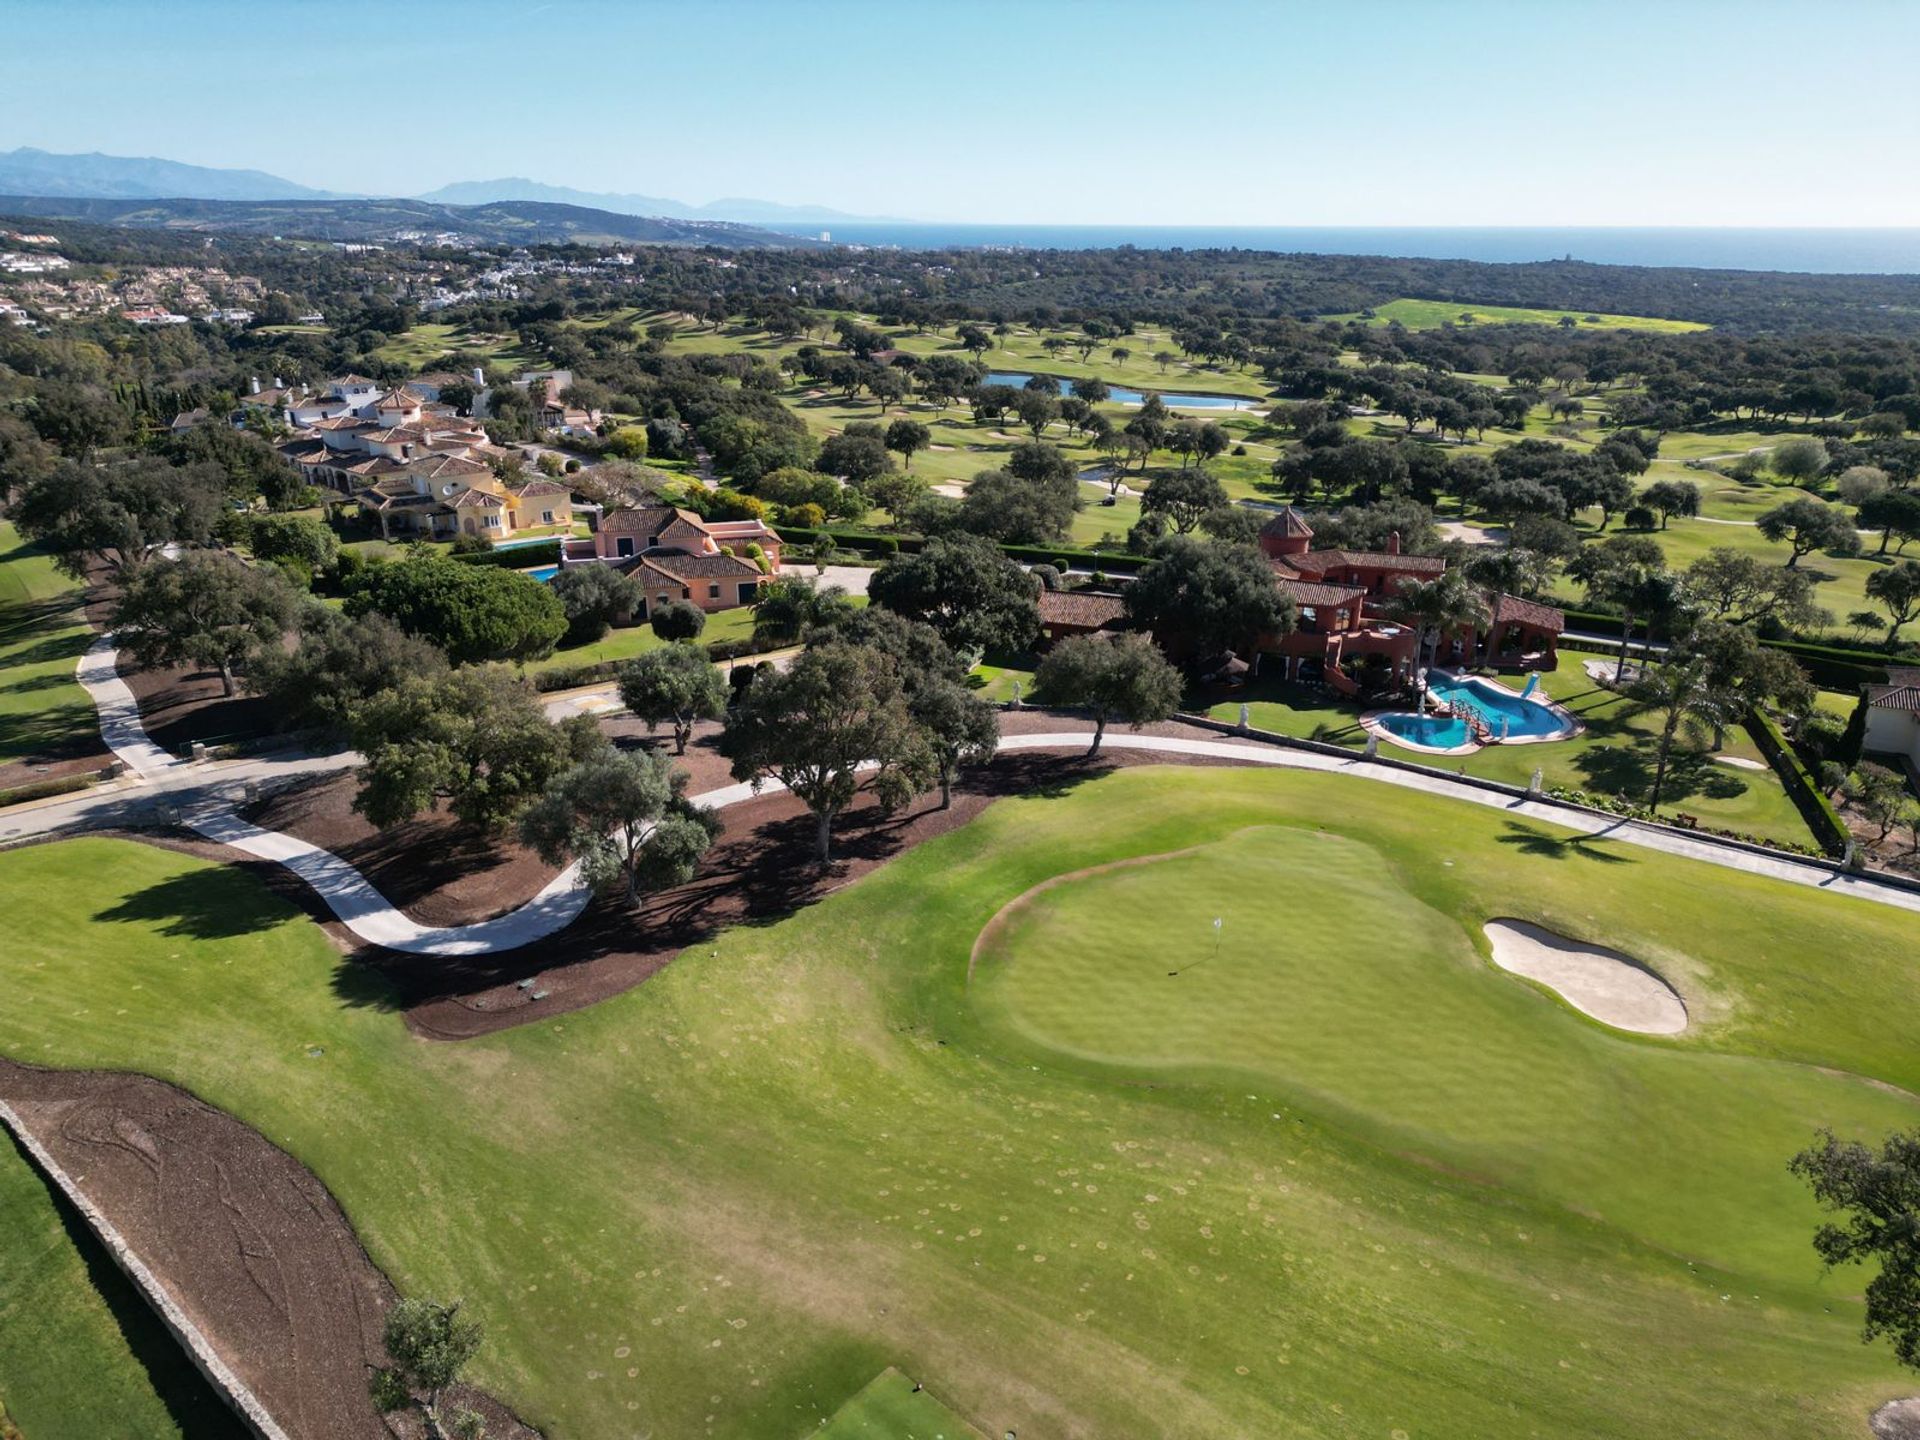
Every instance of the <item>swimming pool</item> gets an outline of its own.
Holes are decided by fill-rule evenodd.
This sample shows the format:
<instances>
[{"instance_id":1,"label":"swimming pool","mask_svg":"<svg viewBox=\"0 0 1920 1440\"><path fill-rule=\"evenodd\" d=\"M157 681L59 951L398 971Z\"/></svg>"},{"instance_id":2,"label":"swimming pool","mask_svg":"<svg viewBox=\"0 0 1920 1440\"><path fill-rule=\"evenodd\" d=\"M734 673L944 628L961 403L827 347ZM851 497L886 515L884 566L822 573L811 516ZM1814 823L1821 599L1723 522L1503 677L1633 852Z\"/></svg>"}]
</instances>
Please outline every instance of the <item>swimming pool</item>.
<instances>
[{"instance_id":1,"label":"swimming pool","mask_svg":"<svg viewBox=\"0 0 1920 1440\"><path fill-rule=\"evenodd\" d=\"M1563 739L1580 731L1579 721L1544 696L1533 697L1534 680L1525 694L1481 678L1435 671L1428 674L1428 695L1454 712L1445 716L1412 712L1382 712L1362 719L1369 730L1406 747L1439 752L1465 752L1486 743L1531 743ZM1488 728L1483 740L1462 712L1475 712Z\"/></svg>"},{"instance_id":2,"label":"swimming pool","mask_svg":"<svg viewBox=\"0 0 1920 1440\"><path fill-rule=\"evenodd\" d=\"M1257 401L1229 396L1155 391L1170 408L1221 410L1251 410ZM991 372L984 383L1022 388L1032 376L1030 372ZM1126 387L1110 386L1110 401L1124 405L1136 405L1144 402L1142 391ZM1060 377L1057 382L1062 395L1071 394L1072 380Z\"/></svg>"},{"instance_id":3,"label":"swimming pool","mask_svg":"<svg viewBox=\"0 0 1920 1440\"><path fill-rule=\"evenodd\" d=\"M559 572L560 567L556 565L544 565L520 572L542 583L550 582Z\"/></svg>"}]
</instances>

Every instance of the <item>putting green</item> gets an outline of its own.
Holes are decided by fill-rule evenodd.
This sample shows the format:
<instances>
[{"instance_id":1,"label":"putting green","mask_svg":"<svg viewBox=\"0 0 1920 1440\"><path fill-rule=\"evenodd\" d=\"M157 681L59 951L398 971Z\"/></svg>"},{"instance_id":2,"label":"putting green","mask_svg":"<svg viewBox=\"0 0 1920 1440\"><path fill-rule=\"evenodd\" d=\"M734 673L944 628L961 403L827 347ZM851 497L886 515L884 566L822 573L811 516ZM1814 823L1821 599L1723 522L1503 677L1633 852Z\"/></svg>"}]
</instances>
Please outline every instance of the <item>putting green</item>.
<instances>
[{"instance_id":1,"label":"putting green","mask_svg":"<svg viewBox=\"0 0 1920 1440\"><path fill-rule=\"evenodd\" d=\"M1920 1103L1857 1079L1802 1065L1642 1043L1609 1031L1481 959L1462 924L1411 896L1380 850L1326 831L1263 826L1166 858L1109 866L1048 884L1005 909L974 952L981 1003L1034 1043L1131 1077L1158 1071L1277 1087L1393 1152L1423 1152L1540 1202L1578 1211L1643 1240L1722 1267L1791 1270L1806 1259L1807 1235L1798 1225L1745 1227L1718 1197L1760 1198L1782 1216L1796 1212L1796 1185L1781 1164L1817 1127L1846 1117L1871 1133L1920 1124ZM1699 1203L1676 1210L1672 1196L1691 1189Z\"/></svg>"},{"instance_id":2,"label":"putting green","mask_svg":"<svg viewBox=\"0 0 1920 1440\"><path fill-rule=\"evenodd\" d=\"M341 959L320 930L241 872L127 842L92 839L0 852L0 1053L43 1064L126 1068L161 1075L250 1122L315 1170L404 1292L466 1298L488 1325L475 1376L557 1440L653 1435L800 1440L893 1365L983 1434L1130 1440L1133 1436L1638 1440L1654 1435L1793 1440L1859 1435L1874 1404L1912 1389L1884 1347L1860 1344L1859 1273L1823 1274L1808 1243L1820 1212L1783 1169L1821 1120L1854 1137L1913 1123L1920 1059L1897 1020L1920 1005L1912 916L1336 775L1161 766L1030 791L779 923L731 928L628 993L586 1010L454 1046L411 1039L379 981ZM1613 944L1672 979L1697 1023L1671 1041L1616 1036L1483 959L1478 926L1498 916ZM1183 856L1063 882L973 951L993 918L1044 881L1176 851ZM43 1351L41 1383L82 1383L87 1354Z\"/></svg>"}]
</instances>

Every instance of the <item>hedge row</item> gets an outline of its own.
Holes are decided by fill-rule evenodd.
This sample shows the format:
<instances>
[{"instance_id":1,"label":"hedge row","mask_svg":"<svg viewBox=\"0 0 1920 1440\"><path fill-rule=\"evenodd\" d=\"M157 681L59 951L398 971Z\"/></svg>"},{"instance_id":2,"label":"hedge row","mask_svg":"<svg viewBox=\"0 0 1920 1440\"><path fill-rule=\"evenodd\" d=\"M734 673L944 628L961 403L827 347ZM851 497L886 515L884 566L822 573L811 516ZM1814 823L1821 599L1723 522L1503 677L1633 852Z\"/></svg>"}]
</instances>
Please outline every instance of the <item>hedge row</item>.
<instances>
[{"instance_id":1,"label":"hedge row","mask_svg":"<svg viewBox=\"0 0 1920 1440\"><path fill-rule=\"evenodd\" d=\"M532 566L561 563L562 539L556 537L539 543L463 553L452 553L450 558L469 563L516 569L528 568Z\"/></svg>"},{"instance_id":2,"label":"hedge row","mask_svg":"<svg viewBox=\"0 0 1920 1440\"><path fill-rule=\"evenodd\" d=\"M0 808L77 792L91 787L102 778L101 772L88 772L35 782L0 790Z\"/></svg>"},{"instance_id":3,"label":"hedge row","mask_svg":"<svg viewBox=\"0 0 1920 1440\"><path fill-rule=\"evenodd\" d=\"M915 553L924 547L925 537L909 534L895 535L827 528L813 529L782 525L778 533L790 548L805 547L823 539L842 549L883 558L898 553ZM1149 563L1147 557L1120 552L1086 551L1060 546L1028 545L1003 543L998 547L1009 557L1024 563L1049 563L1065 568L1095 569L1132 575Z\"/></svg>"},{"instance_id":4,"label":"hedge row","mask_svg":"<svg viewBox=\"0 0 1920 1440\"><path fill-rule=\"evenodd\" d=\"M1830 855L1843 854L1850 837L1850 833L1829 799L1771 718L1762 711L1755 709L1750 712L1747 727L1757 746L1780 777L1784 787L1814 834Z\"/></svg>"}]
</instances>

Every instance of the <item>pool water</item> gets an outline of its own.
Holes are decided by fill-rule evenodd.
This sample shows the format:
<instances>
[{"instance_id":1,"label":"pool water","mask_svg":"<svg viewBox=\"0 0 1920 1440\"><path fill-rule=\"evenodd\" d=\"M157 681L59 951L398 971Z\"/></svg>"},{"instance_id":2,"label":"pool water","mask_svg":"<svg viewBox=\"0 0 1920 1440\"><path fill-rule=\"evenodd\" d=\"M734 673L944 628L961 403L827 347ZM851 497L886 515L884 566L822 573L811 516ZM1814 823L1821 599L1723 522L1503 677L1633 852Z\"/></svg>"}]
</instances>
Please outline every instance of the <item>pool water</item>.
<instances>
[{"instance_id":1,"label":"pool water","mask_svg":"<svg viewBox=\"0 0 1920 1440\"><path fill-rule=\"evenodd\" d=\"M1503 686L1475 677L1458 677L1435 671L1428 675L1429 696L1451 706L1466 705L1478 710L1490 726L1493 738L1513 740L1561 738L1573 732L1566 718L1546 703L1527 698ZM1476 742L1467 721L1457 716L1422 715L1414 712L1391 712L1377 716L1374 724L1407 745L1437 750L1463 748Z\"/></svg>"},{"instance_id":2,"label":"pool water","mask_svg":"<svg viewBox=\"0 0 1920 1440\"><path fill-rule=\"evenodd\" d=\"M1497 737L1505 720L1508 738L1541 738L1560 735L1568 728L1564 719L1545 704L1525 698L1503 686L1479 678L1429 675L1429 692L1433 697L1451 704L1462 700L1482 712Z\"/></svg>"},{"instance_id":3,"label":"pool water","mask_svg":"<svg viewBox=\"0 0 1920 1440\"><path fill-rule=\"evenodd\" d=\"M532 568L522 572L532 578L543 583L551 581L559 572L560 567L556 565L547 565Z\"/></svg>"},{"instance_id":4,"label":"pool water","mask_svg":"<svg viewBox=\"0 0 1920 1440\"><path fill-rule=\"evenodd\" d=\"M1435 749L1452 749L1467 745L1471 739L1466 721L1451 716L1421 715L1413 713L1391 713L1379 717L1378 724L1397 738L1410 744Z\"/></svg>"},{"instance_id":5,"label":"pool water","mask_svg":"<svg viewBox=\"0 0 1920 1440\"><path fill-rule=\"evenodd\" d=\"M1174 408L1226 410L1243 410L1252 408L1254 401L1229 396L1166 392L1157 392L1167 406ZM984 383L1022 388L1032 376L1027 372L991 372ZM1144 395L1142 391L1120 386L1110 386L1110 401L1124 405L1136 405L1143 402ZM1072 380L1060 379L1058 383L1061 395L1071 394Z\"/></svg>"}]
</instances>

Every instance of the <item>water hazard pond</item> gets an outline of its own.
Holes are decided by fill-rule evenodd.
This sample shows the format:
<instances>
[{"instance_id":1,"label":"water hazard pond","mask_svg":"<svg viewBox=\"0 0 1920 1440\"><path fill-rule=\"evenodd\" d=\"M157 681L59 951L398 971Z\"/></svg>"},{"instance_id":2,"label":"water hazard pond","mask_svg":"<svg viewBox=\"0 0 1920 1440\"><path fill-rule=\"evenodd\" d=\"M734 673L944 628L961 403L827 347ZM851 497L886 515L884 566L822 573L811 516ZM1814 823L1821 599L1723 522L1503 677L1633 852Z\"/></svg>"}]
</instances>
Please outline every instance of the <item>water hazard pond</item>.
<instances>
[{"instance_id":1,"label":"water hazard pond","mask_svg":"<svg viewBox=\"0 0 1920 1440\"><path fill-rule=\"evenodd\" d=\"M1253 409L1258 402L1244 397L1156 391L1169 408L1233 411ZM988 374L985 383L1020 388L1032 377L1031 372L994 371ZM1138 405L1144 400L1143 392L1128 387L1110 386L1110 400L1125 405ZM1057 382L1062 395L1071 393L1072 380L1059 377Z\"/></svg>"}]
</instances>

